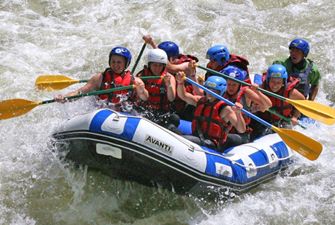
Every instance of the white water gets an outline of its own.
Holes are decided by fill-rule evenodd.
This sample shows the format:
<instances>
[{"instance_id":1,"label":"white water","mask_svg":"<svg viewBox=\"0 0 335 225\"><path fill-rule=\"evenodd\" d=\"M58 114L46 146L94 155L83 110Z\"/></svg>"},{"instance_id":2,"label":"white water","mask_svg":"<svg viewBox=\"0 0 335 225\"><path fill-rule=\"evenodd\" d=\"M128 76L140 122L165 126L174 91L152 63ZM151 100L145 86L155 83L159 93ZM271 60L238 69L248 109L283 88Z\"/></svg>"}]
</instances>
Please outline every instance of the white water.
<instances>
[{"instance_id":1,"label":"white water","mask_svg":"<svg viewBox=\"0 0 335 225\"><path fill-rule=\"evenodd\" d=\"M63 74L76 79L87 79L93 74L102 71L107 65L109 51L113 46L124 45L131 50L135 59L143 43L140 36L149 32L157 41L172 40L179 44L184 52L198 56L202 65L206 64L205 51L214 43L225 43L233 53L248 56L253 74L264 71L273 60L288 56L288 42L297 36L308 38L312 47L309 57L318 65L323 77L321 88L317 101L326 104L335 104L335 86L334 71L335 53L333 41L335 37L335 3L330 0L293 0L277 1L273 0L189 1L150 1L48 0L1 0L0 8L0 100L19 98L36 101L50 99L57 93L65 93L76 88L81 84L56 92L41 92L34 89L35 79L42 74ZM290 169L290 176L283 176L261 186L251 193L224 204L218 201L208 202L186 196L178 196L166 191L156 190L132 183L113 180L103 174L83 168L77 169L59 160L47 145L53 129L68 118L93 109L92 102L86 98L79 101L62 105L54 103L38 106L23 116L0 121L0 224L282 224L334 224L335 204L335 158L334 146L335 128L320 124L311 126L306 130L298 130L322 143L324 148L319 160L312 162L297 155L297 161ZM143 65L143 59L137 69Z\"/></svg>"}]
</instances>

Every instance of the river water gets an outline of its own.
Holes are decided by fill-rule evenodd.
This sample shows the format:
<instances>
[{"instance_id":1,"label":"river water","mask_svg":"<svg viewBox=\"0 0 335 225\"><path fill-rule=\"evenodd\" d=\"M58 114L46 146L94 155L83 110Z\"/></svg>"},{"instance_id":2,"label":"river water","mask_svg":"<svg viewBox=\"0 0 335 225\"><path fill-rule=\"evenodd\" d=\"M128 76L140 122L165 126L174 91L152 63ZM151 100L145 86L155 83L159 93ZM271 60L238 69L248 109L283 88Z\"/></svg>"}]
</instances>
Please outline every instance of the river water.
<instances>
[{"instance_id":1,"label":"river water","mask_svg":"<svg viewBox=\"0 0 335 225\"><path fill-rule=\"evenodd\" d=\"M75 79L88 79L91 75L103 70L107 65L109 51L113 46L124 45L131 50L135 60L143 43L141 37L149 32L157 41L172 40L179 44L183 52L198 56L202 65L206 63L205 55L207 48L216 43L226 44L232 53L247 56L251 64L251 73L261 73L276 59L288 56L288 44L294 37L304 37L311 42L310 57L318 66L322 74L321 90L316 101L332 106L335 101L335 80L334 75L335 50L334 46L335 30L335 3L331 0L230 0L166 1L130 0L116 1L102 0L0 0L0 100L19 98L35 101L52 99L54 95L76 89L80 84L73 85L63 90L53 92L37 91L34 86L35 79L42 74L63 74ZM229 201L222 201L220 197L210 200L194 196L180 196L169 191L145 187L136 183L114 180L97 171L91 171L84 167L76 168L58 158L49 145L51 133L61 122L75 115L94 109L92 97L70 103L41 105L22 116L0 121L0 224L144 224L191 224L212 225L231 224L335 224L335 150L335 127L317 123L308 126L306 130L296 129L322 143L324 148L319 160L310 161L298 155L288 172L248 193ZM143 58L137 69L143 67Z\"/></svg>"}]
</instances>

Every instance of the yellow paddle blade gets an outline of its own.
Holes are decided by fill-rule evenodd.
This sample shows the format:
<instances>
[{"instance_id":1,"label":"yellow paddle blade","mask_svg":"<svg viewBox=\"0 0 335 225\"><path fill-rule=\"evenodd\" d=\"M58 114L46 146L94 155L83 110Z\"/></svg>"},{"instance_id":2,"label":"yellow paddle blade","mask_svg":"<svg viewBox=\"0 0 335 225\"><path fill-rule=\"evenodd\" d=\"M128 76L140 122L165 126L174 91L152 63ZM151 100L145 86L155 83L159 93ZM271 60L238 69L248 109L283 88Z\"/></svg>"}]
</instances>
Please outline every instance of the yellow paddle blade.
<instances>
[{"instance_id":1,"label":"yellow paddle blade","mask_svg":"<svg viewBox=\"0 0 335 225\"><path fill-rule=\"evenodd\" d=\"M279 127L271 126L272 130L274 130L291 149L297 152L305 157L310 160L316 160L319 156L321 154L322 148L323 148L321 144L313 139L308 137L303 134L293 130L289 129L277 128Z\"/></svg>"},{"instance_id":2,"label":"yellow paddle blade","mask_svg":"<svg viewBox=\"0 0 335 225\"><path fill-rule=\"evenodd\" d=\"M320 103L314 101L304 100L298 100L286 99L287 102L291 104L298 110L303 114L311 118L326 124L331 125L335 123L335 109Z\"/></svg>"},{"instance_id":3,"label":"yellow paddle blade","mask_svg":"<svg viewBox=\"0 0 335 225\"><path fill-rule=\"evenodd\" d=\"M23 99L12 99L8 100L2 101L0 103L0 119L8 119L10 118L19 116L28 112L41 103L39 102L35 102Z\"/></svg>"},{"instance_id":4,"label":"yellow paddle blade","mask_svg":"<svg viewBox=\"0 0 335 225\"><path fill-rule=\"evenodd\" d=\"M35 85L39 90L45 90L49 91L56 90L60 90L65 88L71 85L79 82L79 80L75 80L70 78L63 75L41 75L43 76L39 76L36 80Z\"/></svg>"}]
</instances>

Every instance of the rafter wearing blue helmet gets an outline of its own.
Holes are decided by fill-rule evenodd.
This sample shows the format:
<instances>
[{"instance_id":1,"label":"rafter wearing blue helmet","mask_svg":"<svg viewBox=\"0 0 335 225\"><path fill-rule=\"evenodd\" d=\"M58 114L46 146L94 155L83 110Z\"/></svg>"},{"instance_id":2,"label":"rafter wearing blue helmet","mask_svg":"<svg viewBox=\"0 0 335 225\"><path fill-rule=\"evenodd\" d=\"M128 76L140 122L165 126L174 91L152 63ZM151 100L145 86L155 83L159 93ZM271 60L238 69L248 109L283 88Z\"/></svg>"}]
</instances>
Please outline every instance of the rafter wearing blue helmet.
<instances>
[{"instance_id":1,"label":"rafter wearing blue helmet","mask_svg":"<svg viewBox=\"0 0 335 225\"><path fill-rule=\"evenodd\" d=\"M179 50L179 46L175 43L171 41L163 41L165 42L161 42L158 46L158 48L164 50L166 53L169 59L173 57L178 57L180 53Z\"/></svg>"},{"instance_id":2,"label":"rafter wearing blue helmet","mask_svg":"<svg viewBox=\"0 0 335 225\"><path fill-rule=\"evenodd\" d=\"M310 48L309 44L306 40L299 38L295 39L289 44L289 49L295 48L301 50L303 53L306 58L310 50Z\"/></svg>"},{"instance_id":3,"label":"rafter wearing blue helmet","mask_svg":"<svg viewBox=\"0 0 335 225\"><path fill-rule=\"evenodd\" d=\"M113 55L116 55L124 57L126 61L126 65L124 69L125 69L129 66L131 62L132 56L130 52L127 48L118 46L119 47L114 47L111 51L109 55L109 59L108 63L110 64L111 63L111 59Z\"/></svg>"},{"instance_id":4,"label":"rafter wearing blue helmet","mask_svg":"<svg viewBox=\"0 0 335 225\"><path fill-rule=\"evenodd\" d=\"M246 79L247 75L246 71L242 70L237 67L233 66L229 66L220 71L220 73L224 73L224 74L239 80L242 81L244 81Z\"/></svg>"},{"instance_id":5,"label":"rafter wearing blue helmet","mask_svg":"<svg viewBox=\"0 0 335 225\"><path fill-rule=\"evenodd\" d=\"M229 60L230 56L230 53L226 46L222 45L218 44L220 45L215 45L208 49L207 53L206 54L206 58L208 59L216 62L221 66L225 65L225 63Z\"/></svg>"},{"instance_id":6,"label":"rafter wearing blue helmet","mask_svg":"<svg viewBox=\"0 0 335 225\"><path fill-rule=\"evenodd\" d=\"M288 81L288 75L286 69L283 65L279 64L274 64L269 67L265 76L266 80L262 85L262 88L281 96L294 100L303 100L304 96L295 88L297 81ZM299 111L297 110L288 102L271 95L267 97L271 100L272 105L271 110L274 111L278 114L290 119L288 122L280 117L267 111L263 112L257 112L257 115L261 118L274 125L278 127L292 128L292 126L298 124L298 119L301 115ZM258 137L266 134L273 133L273 131L264 127L260 124L252 120L251 125L253 129L251 136L251 141Z\"/></svg>"},{"instance_id":7,"label":"rafter wearing blue helmet","mask_svg":"<svg viewBox=\"0 0 335 225\"><path fill-rule=\"evenodd\" d=\"M205 82L204 86L210 89L212 89L218 91L221 96L225 93L227 86L226 80L224 78L217 76L210 76Z\"/></svg>"},{"instance_id":8,"label":"rafter wearing blue helmet","mask_svg":"<svg viewBox=\"0 0 335 225\"><path fill-rule=\"evenodd\" d=\"M126 105L130 105L133 100L127 99L131 96L145 100L148 98L148 92L145 90L143 81L141 79L132 77L130 71L126 69L129 65L132 57L130 51L124 47L118 46L113 48L110 52L108 61L109 67L104 70L104 72L98 73L92 76L86 84L82 87L76 90L65 95L59 95L55 97L55 100L59 102L64 102L66 97L75 95L89 93L87 92L98 90L108 90L112 88L124 86L129 86L129 88L124 90L116 91L105 94L98 95L98 100L103 100L97 102L104 107L107 105L110 106L118 105L118 108L114 108L114 110L126 112L130 113L129 108L122 106ZM137 96L129 94L130 87L132 87L132 84L136 84L135 89Z\"/></svg>"},{"instance_id":9,"label":"rafter wearing blue helmet","mask_svg":"<svg viewBox=\"0 0 335 225\"><path fill-rule=\"evenodd\" d=\"M220 73L222 73L228 76L238 80L240 81L244 81L246 79L247 75L247 73L243 70L239 69L238 67L232 66L227 66L227 67L220 71ZM231 100L234 101L236 100L238 96L236 95L239 93L241 86L241 84L231 79L228 79L227 84L228 87L226 93L226 97Z\"/></svg>"},{"instance_id":10,"label":"rafter wearing blue helmet","mask_svg":"<svg viewBox=\"0 0 335 225\"><path fill-rule=\"evenodd\" d=\"M283 65L278 64L274 64L268 68L266 76L266 81L268 85L269 83L271 78L282 78L284 86L288 85L287 84L288 75L286 69Z\"/></svg>"},{"instance_id":11,"label":"rafter wearing blue helmet","mask_svg":"<svg viewBox=\"0 0 335 225\"><path fill-rule=\"evenodd\" d=\"M314 100L318 92L319 84L321 77L320 73L317 67L313 61L307 58L310 51L310 44L305 39L297 38L290 42L289 46L289 52L290 56L283 60L277 60L272 63L275 64L280 64L284 65L287 71L289 77L296 78L300 80L299 84L297 88L304 96L310 100Z\"/></svg>"},{"instance_id":12,"label":"rafter wearing blue helmet","mask_svg":"<svg viewBox=\"0 0 335 225\"><path fill-rule=\"evenodd\" d=\"M191 94L186 92L184 85L184 78L181 73L177 73L176 77L178 85L177 86L178 95L188 104L195 106L194 116L192 122L192 135L183 136L191 141L204 146L215 148L220 152L224 151L229 130L234 126L239 133L244 133L246 129L245 122L242 114L240 110L242 108L241 104L237 103L236 106L229 106L223 101L210 94L206 94L205 96ZM205 82L204 86L222 96L225 93L227 86L226 80L219 76L210 76Z\"/></svg>"},{"instance_id":13,"label":"rafter wearing blue helmet","mask_svg":"<svg viewBox=\"0 0 335 225\"><path fill-rule=\"evenodd\" d=\"M247 77L249 73L248 71L248 67L249 63L247 59L241 56L233 54L231 54L226 46L221 44L218 44L213 46L208 49L206 54L206 58L210 60L207 65L207 67L216 71L220 71L223 69L228 66L235 66L245 71L246 71ZM206 79L211 75L208 71L205 76Z\"/></svg>"}]
</instances>

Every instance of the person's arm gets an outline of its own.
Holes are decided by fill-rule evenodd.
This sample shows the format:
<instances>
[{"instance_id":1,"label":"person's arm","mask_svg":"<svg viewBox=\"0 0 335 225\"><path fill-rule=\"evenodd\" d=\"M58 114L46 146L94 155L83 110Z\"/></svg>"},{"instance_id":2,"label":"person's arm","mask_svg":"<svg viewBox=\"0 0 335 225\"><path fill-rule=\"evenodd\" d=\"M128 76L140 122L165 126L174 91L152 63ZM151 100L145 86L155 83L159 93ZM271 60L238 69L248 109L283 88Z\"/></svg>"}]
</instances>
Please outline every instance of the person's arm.
<instances>
[{"instance_id":1,"label":"person's arm","mask_svg":"<svg viewBox=\"0 0 335 225\"><path fill-rule=\"evenodd\" d=\"M256 103L259 108L258 109L263 112L272 107L272 103L270 99L260 91L258 89L258 85L256 84L252 84L249 89L248 87L245 92L246 97L250 99L251 101Z\"/></svg>"},{"instance_id":2,"label":"person's arm","mask_svg":"<svg viewBox=\"0 0 335 225\"><path fill-rule=\"evenodd\" d=\"M197 61L193 60L189 62L188 63L188 68L186 72L187 77L188 77L194 81L198 83L198 80L196 74L196 62ZM193 94L198 95L204 96L202 95L204 95L204 91L197 86L196 85L192 85L193 89Z\"/></svg>"},{"instance_id":3,"label":"person's arm","mask_svg":"<svg viewBox=\"0 0 335 225\"><path fill-rule=\"evenodd\" d=\"M149 97L149 93L148 92L145 88L144 82L138 77L136 77L134 81L135 86L136 94L141 100L146 101L147 101Z\"/></svg>"},{"instance_id":4,"label":"person's arm","mask_svg":"<svg viewBox=\"0 0 335 225\"><path fill-rule=\"evenodd\" d=\"M142 37L145 42L146 43L151 45L152 47L152 48L156 49L157 47L157 46L152 37L150 36L152 35L147 34L149 35L145 35Z\"/></svg>"},{"instance_id":5,"label":"person's arm","mask_svg":"<svg viewBox=\"0 0 335 225\"><path fill-rule=\"evenodd\" d=\"M176 94L176 82L174 76L169 73L167 73L164 77L164 79L163 77L166 86L167 92L167 96L169 101L171 102L175 100Z\"/></svg>"},{"instance_id":6,"label":"person's arm","mask_svg":"<svg viewBox=\"0 0 335 225\"><path fill-rule=\"evenodd\" d=\"M235 128L239 133L244 133L246 130L246 126L245 121L241 112L242 106L240 103L236 103L235 106L229 107L231 106L227 106L222 109L220 113L221 118L222 118L227 122L229 121Z\"/></svg>"},{"instance_id":7,"label":"person's arm","mask_svg":"<svg viewBox=\"0 0 335 225\"><path fill-rule=\"evenodd\" d=\"M187 62L180 64L173 64L170 62L169 61L166 67L167 71L170 73L174 74L180 71L182 71L186 73L186 70L188 70L188 62Z\"/></svg>"},{"instance_id":8,"label":"person's arm","mask_svg":"<svg viewBox=\"0 0 335 225\"><path fill-rule=\"evenodd\" d=\"M308 97L308 100L314 101L315 98L317 94L319 89L319 85L312 85L311 88L310 93Z\"/></svg>"},{"instance_id":9,"label":"person's arm","mask_svg":"<svg viewBox=\"0 0 335 225\"><path fill-rule=\"evenodd\" d=\"M90 92L90 91L99 90L101 82L102 82L102 74L100 73L91 77L87 83L82 87L74 91L68 93L64 95L58 95L54 98L57 102L61 102L64 103L67 96L68 97L76 95L83 94Z\"/></svg>"},{"instance_id":10,"label":"person's arm","mask_svg":"<svg viewBox=\"0 0 335 225\"><path fill-rule=\"evenodd\" d=\"M186 92L184 82L184 78L185 74L181 72L178 72L176 75L177 89L177 93L180 98L188 104L191 105L196 106L198 101L199 101L202 96L193 95L190 93Z\"/></svg>"}]
</instances>

